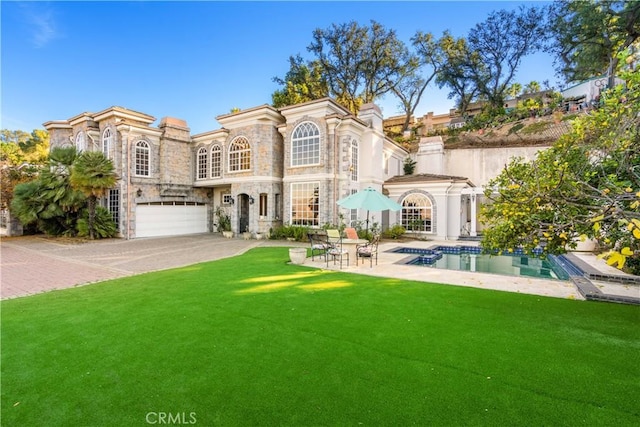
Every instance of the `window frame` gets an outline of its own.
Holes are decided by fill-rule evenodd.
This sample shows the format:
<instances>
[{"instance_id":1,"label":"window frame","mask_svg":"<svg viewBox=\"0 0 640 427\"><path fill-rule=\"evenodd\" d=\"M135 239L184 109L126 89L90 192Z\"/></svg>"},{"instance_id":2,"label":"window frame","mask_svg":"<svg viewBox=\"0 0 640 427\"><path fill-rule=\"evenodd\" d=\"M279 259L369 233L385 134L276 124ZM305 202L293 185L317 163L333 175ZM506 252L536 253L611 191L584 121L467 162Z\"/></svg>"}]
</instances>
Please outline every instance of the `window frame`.
<instances>
[{"instance_id":1,"label":"window frame","mask_svg":"<svg viewBox=\"0 0 640 427\"><path fill-rule=\"evenodd\" d=\"M290 185L290 203L289 216L291 225L319 226L320 222L320 209L322 202L320 199L320 181L311 181L309 182L292 182ZM310 187L312 192L311 197L315 197L314 202L317 198L317 203L313 203L311 209L308 202L294 203L297 195L303 191L308 192L310 188L305 188L301 190L297 190L296 187L302 187L300 186ZM309 215L305 215L299 218L294 218L294 208L301 207L300 213L306 211L311 213L312 218L309 218ZM303 197L298 196L297 198L300 199L309 200L309 196Z\"/></svg>"},{"instance_id":2,"label":"window frame","mask_svg":"<svg viewBox=\"0 0 640 427\"><path fill-rule=\"evenodd\" d=\"M208 179L209 168L208 151L204 146L198 149L196 156L196 180Z\"/></svg>"},{"instance_id":3,"label":"window frame","mask_svg":"<svg viewBox=\"0 0 640 427\"><path fill-rule=\"evenodd\" d=\"M320 165L321 154L321 136L320 129L316 123L310 121L306 121L297 125L292 132L290 148L290 167L296 167L315 166ZM309 129L312 128L316 132L306 132L302 129ZM303 135L296 136L299 131ZM309 146L313 149L308 150Z\"/></svg>"},{"instance_id":4,"label":"window frame","mask_svg":"<svg viewBox=\"0 0 640 427\"><path fill-rule=\"evenodd\" d=\"M243 136L238 136L233 139L229 147L228 154L228 171L231 173L251 171L251 145L248 139Z\"/></svg>"},{"instance_id":5,"label":"window frame","mask_svg":"<svg viewBox=\"0 0 640 427\"><path fill-rule=\"evenodd\" d=\"M147 141L143 140L137 140L134 145L134 176L139 177L151 177L151 149L150 145Z\"/></svg>"},{"instance_id":6,"label":"window frame","mask_svg":"<svg viewBox=\"0 0 640 427\"><path fill-rule=\"evenodd\" d=\"M213 144L210 150L210 178L222 178L222 147L218 144Z\"/></svg>"},{"instance_id":7,"label":"window frame","mask_svg":"<svg viewBox=\"0 0 640 427\"><path fill-rule=\"evenodd\" d=\"M83 131L79 131L76 135L74 143L76 150L79 153L86 150L86 140L85 135Z\"/></svg>"},{"instance_id":8,"label":"window frame","mask_svg":"<svg viewBox=\"0 0 640 427\"><path fill-rule=\"evenodd\" d=\"M401 224L408 232L433 233L434 219L434 205L431 199L427 195L420 193L410 193L402 201L401 220ZM411 223L415 221L422 221L421 229L415 230ZM429 206L419 204L412 206L406 206L407 203L415 203L413 202L426 201Z\"/></svg>"},{"instance_id":9,"label":"window frame","mask_svg":"<svg viewBox=\"0 0 640 427\"><path fill-rule=\"evenodd\" d=\"M113 134L110 128L106 127L102 134L102 151L106 158L113 159L112 151L113 145Z\"/></svg>"}]
</instances>

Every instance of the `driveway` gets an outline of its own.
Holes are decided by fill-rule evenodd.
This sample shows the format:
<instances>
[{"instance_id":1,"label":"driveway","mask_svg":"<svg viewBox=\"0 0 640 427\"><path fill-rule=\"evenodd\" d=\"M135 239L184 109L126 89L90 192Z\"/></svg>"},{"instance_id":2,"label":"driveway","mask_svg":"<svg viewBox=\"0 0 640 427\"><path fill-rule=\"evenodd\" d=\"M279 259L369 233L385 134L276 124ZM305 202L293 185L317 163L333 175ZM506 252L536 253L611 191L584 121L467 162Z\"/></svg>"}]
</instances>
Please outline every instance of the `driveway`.
<instances>
[{"instance_id":1,"label":"driveway","mask_svg":"<svg viewBox=\"0 0 640 427\"><path fill-rule=\"evenodd\" d=\"M258 240L226 239L217 234L201 234L188 236L126 240L122 239L112 239L84 242L79 242L72 239L52 238L41 236L28 236L4 238L0 241L1 275L0 297L4 299L30 295L46 291L65 288L152 271L174 268L232 256L242 253L251 248L265 244L274 245L280 242ZM290 246L292 242L281 242Z\"/></svg>"}]
</instances>

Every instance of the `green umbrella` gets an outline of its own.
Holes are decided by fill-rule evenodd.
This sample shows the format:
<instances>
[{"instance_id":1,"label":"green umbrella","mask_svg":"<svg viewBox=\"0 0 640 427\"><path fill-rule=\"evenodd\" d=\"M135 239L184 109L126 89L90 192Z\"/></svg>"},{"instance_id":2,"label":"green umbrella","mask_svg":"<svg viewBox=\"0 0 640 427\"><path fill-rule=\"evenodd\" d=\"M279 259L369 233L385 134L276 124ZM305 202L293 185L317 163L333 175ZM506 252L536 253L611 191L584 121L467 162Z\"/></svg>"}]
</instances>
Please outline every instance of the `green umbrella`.
<instances>
[{"instance_id":1,"label":"green umbrella","mask_svg":"<svg viewBox=\"0 0 640 427\"><path fill-rule=\"evenodd\" d=\"M402 209L402 206L381 193L372 187L368 187L360 191L345 198L338 200L337 203L341 207L349 209L367 209L367 218L366 223L368 232L369 216L369 211L383 211L388 210L397 211Z\"/></svg>"}]
</instances>

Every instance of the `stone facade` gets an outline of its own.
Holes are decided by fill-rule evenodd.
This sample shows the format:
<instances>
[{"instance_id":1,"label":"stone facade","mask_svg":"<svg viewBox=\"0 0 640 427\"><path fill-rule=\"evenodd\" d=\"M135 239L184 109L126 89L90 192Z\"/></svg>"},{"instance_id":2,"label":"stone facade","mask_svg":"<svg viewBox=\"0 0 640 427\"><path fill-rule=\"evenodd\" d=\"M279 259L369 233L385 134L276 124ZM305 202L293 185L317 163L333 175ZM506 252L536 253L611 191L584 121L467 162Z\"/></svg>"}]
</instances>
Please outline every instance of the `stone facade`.
<instances>
[{"instance_id":1,"label":"stone facade","mask_svg":"<svg viewBox=\"0 0 640 427\"><path fill-rule=\"evenodd\" d=\"M447 173L447 156L438 151L437 159L429 149L421 154L419 166L433 170L419 170L417 179L396 179L403 174L402 165L410 153L384 136L382 111L373 104L363 105L357 117L331 99L327 98L278 109L265 105L216 117L221 128L192 136L185 120L164 117L155 128L153 116L119 107L112 107L97 113L83 113L70 119L44 123L51 136L51 147L74 146L82 150L100 150L110 157L120 178L117 187L103 203L119 221L120 236L130 238L217 231L216 211L220 206L230 215L233 233L265 234L283 224L319 226L366 219L366 210L353 211L340 208L336 201L369 186L388 194L400 204L409 195L420 195L427 206L429 228L421 231L443 237L457 236L462 223L469 219L460 215L464 198L460 193L474 187L469 179L435 174ZM384 228L407 220L403 213L371 213Z\"/></svg>"}]
</instances>

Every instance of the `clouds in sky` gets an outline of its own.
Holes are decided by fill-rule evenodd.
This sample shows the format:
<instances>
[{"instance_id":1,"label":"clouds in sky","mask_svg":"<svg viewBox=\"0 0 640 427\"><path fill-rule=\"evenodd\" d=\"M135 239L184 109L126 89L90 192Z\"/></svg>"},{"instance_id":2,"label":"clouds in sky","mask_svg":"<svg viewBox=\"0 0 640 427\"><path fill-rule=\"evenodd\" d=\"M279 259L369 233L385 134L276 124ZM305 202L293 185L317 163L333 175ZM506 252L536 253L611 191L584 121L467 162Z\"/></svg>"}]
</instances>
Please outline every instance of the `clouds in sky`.
<instances>
[{"instance_id":1,"label":"clouds in sky","mask_svg":"<svg viewBox=\"0 0 640 427\"><path fill-rule=\"evenodd\" d=\"M26 23L29 27L31 33L30 40L34 47L39 48L43 48L56 38L60 37L54 13L52 9L47 2L21 2L20 7Z\"/></svg>"}]
</instances>

